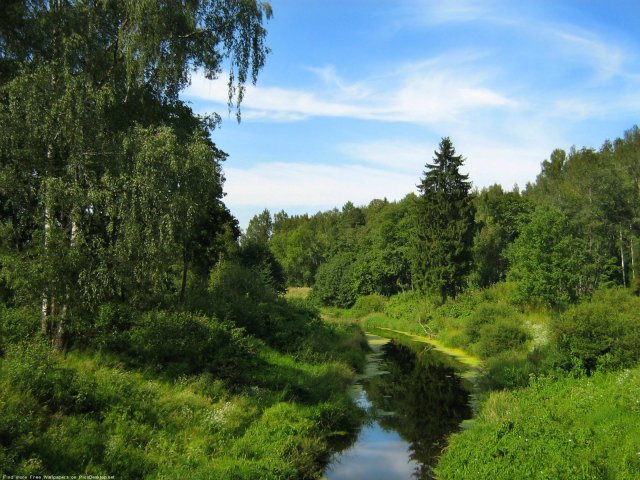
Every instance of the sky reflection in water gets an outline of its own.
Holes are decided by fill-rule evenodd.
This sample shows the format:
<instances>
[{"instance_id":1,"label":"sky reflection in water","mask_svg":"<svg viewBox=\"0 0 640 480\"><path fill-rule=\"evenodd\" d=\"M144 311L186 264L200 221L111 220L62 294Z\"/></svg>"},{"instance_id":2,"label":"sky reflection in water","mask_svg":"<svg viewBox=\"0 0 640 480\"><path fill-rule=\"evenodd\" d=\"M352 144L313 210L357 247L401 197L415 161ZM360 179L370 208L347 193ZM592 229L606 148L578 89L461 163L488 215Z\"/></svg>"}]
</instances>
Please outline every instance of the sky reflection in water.
<instances>
[{"instance_id":1,"label":"sky reflection in water","mask_svg":"<svg viewBox=\"0 0 640 480\"><path fill-rule=\"evenodd\" d=\"M437 356L422 345L412 348L368 334L368 339L373 350L369 357L366 371L352 389L357 404L369 412L370 420L362 429L353 445L335 456L325 474L326 479L334 480L383 479L387 480L412 478L431 479L431 469L444 445L446 436L471 414L468 402L468 394L462 387L460 379L451 367L446 366L439 361Z\"/></svg>"}]
</instances>

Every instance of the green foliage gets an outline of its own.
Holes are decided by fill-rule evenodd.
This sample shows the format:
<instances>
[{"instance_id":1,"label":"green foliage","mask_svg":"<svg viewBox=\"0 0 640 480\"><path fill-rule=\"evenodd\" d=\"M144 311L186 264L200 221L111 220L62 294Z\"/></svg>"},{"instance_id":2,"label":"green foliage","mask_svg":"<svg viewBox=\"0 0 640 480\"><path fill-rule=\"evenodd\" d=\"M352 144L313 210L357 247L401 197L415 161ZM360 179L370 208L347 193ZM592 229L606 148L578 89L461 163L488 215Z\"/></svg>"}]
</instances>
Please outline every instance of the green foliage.
<instances>
[{"instance_id":1,"label":"green foliage","mask_svg":"<svg viewBox=\"0 0 640 480\"><path fill-rule=\"evenodd\" d=\"M428 320L435 307L434 300L416 291L407 291L393 296L389 298L385 306L384 312L391 317L397 319L402 319L413 322L426 321Z\"/></svg>"},{"instance_id":2,"label":"green foliage","mask_svg":"<svg viewBox=\"0 0 640 480\"><path fill-rule=\"evenodd\" d=\"M41 406L50 412L75 412L79 413L94 412L100 409L100 400L96 398L94 390L95 386L91 381L81 377L74 370L60 367L56 354L42 337L31 341L12 345L8 348L2 366L2 377L22 393L30 396L37 400Z\"/></svg>"},{"instance_id":3,"label":"green foliage","mask_svg":"<svg viewBox=\"0 0 640 480\"><path fill-rule=\"evenodd\" d=\"M420 194L415 206L416 229L412 249L412 282L423 291L439 295L443 302L449 297L455 297L464 287L471 265L471 251L474 225L473 216L474 215L470 192L471 185L467 176L459 173L465 159L457 154L449 137L441 139L439 150L435 152L434 163L426 165L426 170L419 186Z\"/></svg>"},{"instance_id":4,"label":"green foliage","mask_svg":"<svg viewBox=\"0 0 640 480\"><path fill-rule=\"evenodd\" d=\"M223 179L220 164L226 155L210 141L209 132L216 122L216 116L199 118L177 96L189 84L191 71L199 68L209 79L219 77L225 61L230 73L230 104L241 102L247 80L255 81L267 55L263 23L272 13L266 2L231 0L222 5L208 0L158 5L147 0L94 5L81 2L14 2L12 13L0 27L3 42L0 63L0 211L2 266L2 296L21 306L42 303L43 313L42 329L60 349L88 332L91 318L103 303L125 302L142 310L184 301L189 278L205 279L224 246L221 241L224 230L238 228L221 200Z\"/></svg>"},{"instance_id":5,"label":"green foliage","mask_svg":"<svg viewBox=\"0 0 640 480\"><path fill-rule=\"evenodd\" d=\"M386 298L378 294L370 294L370 295L358 297L352 308L352 312L358 317L364 316L370 313L383 312L385 308Z\"/></svg>"},{"instance_id":6,"label":"green foliage","mask_svg":"<svg viewBox=\"0 0 640 480\"><path fill-rule=\"evenodd\" d=\"M10 308L0 303L0 358L3 352L9 345L26 341L33 337L39 332L40 322L40 313L37 309L24 307L25 308Z\"/></svg>"},{"instance_id":7,"label":"green foliage","mask_svg":"<svg viewBox=\"0 0 640 480\"><path fill-rule=\"evenodd\" d=\"M640 411L637 399L640 392L640 370L634 370L595 375L590 378L543 378L534 382L530 388L507 392L492 393L486 401L476 419L469 428L451 437L449 446L445 451L436 468L437 479L465 479L562 478L583 479L606 478L631 479L640 476L640 460L637 455L637 440L640 436L640 428L636 419Z\"/></svg>"},{"instance_id":8,"label":"green foliage","mask_svg":"<svg viewBox=\"0 0 640 480\"><path fill-rule=\"evenodd\" d=\"M269 241L273 232L273 222L269 210L265 209L262 213L256 215L250 219L247 229L241 239L241 244L249 243L253 243L266 245Z\"/></svg>"},{"instance_id":9,"label":"green foliage","mask_svg":"<svg viewBox=\"0 0 640 480\"><path fill-rule=\"evenodd\" d=\"M640 299L621 289L599 290L590 301L576 305L554 319L552 329L560 350L565 356L567 364L577 363L578 367L590 372L598 368L616 369L635 365L640 359Z\"/></svg>"},{"instance_id":10,"label":"green foliage","mask_svg":"<svg viewBox=\"0 0 640 480\"><path fill-rule=\"evenodd\" d=\"M508 263L505 254L507 246L516 239L524 225L528 222L532 208L531 202L516 189L510 192L505 192L499 184L484 189L474 197L476 230L473 245L473 267L469 282L480 287L485 287L505 279Z\"/></svg>"},{"instance_id":11,"label":"green foliage","mask_svg":"<svg viewBox=\"0 0 640 480\"><path fill-rule=\"evenodd\" d=\"M207 371L219 378L240 378L251 365L255 346L251 340L245 336L242 330L234 328L213 318L194 315L190 313L149 312L137 318L127 337L128 343L126 349L133 360L142 362L143 366L148 365L174 376L182 374L194 374Z\"/></svg>"},{"instance_id":12,"label":"green foliage","mask_svg":"<svg viewBox=\"0 0 640 480\"><path fill-rule=\"evenodd\" d=\"M597 285L597 278L589 260L589 254L587 246L573 234L572 227L567 218L559 209L551 207L539 207L533 214L530 222L511 246L508 253L511 268L509 272L509 278L517 282L518 288L517 292L519 300L524 303L533 303L537 301L550 306L561 306L575 301L591 292Z\"/></svg>"},{"instance_id":13,"label":"green foliage","mask_svg":"<svg viewBox=\"0 0 640 480\"><path fill-rule=\"evenodd\" d=\"M480 330L478 337L478 341L472 346L472 351L482 358L488 358L505 351L511 351L521 349L531 336L516 318L507 319L503 318L497 321L483 325Z\"/></svg>"},{"instance_id":14,"label":"green foliage","mask_svg":"<svg viewBox=\"0 0 640 480\"><path fill-rule=\"evenodd\" d=\"M464 346L471 349L471 351L482 358L488 358L508 350L512 351L521 349L525 343L532 337L522 325L522 319L514 307L504 304L482 302L472 307L469 315L463 320L461 331L462 335L457 346Z\"/></svg>"},{"instance_id":15,"label":"green foliage","mask_svg":"<svg viewBox=\"0 0 640 480\"><path fill-rule=\"evenodd\" d=\"M325 305L332 305L347 308L352 306L356 299L357 295L353 284L354 270L351 255L345 252L335 256L326 263L322 264L318 270L316 277L316 281L310 297Z\"/></svg>"},{"instance_id":16,"label":"green foliage","mask_svg":"<svg viewBox=\"0 0 640 480\"><path fill-rule=\"evenodd\" d=\"M585 148L578 150L573 148L567 153L561 150L554 151L549 161L544 161L535 185L527 188L527 193L537 204L559 209L569 220L572 225L572 235L580 240L589 257L581 259L580 269L589 268L592 281L587 282L587 289L594 289L611 280L626 287L630 274L630 259L634 254L634 242L638 237L638 204L638 144L637 127L625 133L625 138L605 142L599 151Z\"/></svg>"},{"instance_id":17,"label":"green foliage","mask_svg":"<svg viewBox=\"0 0 640 480\"><path fill-rule=\"evenodd\" d=\"M340 212L336 209L311 216L305 215L289 217L284 211L276 215L270 246L286 271L288 282L292 285L313 285L317 278L319 267L331 261L338 256L350 255L354 275L344 281L343 290L352 289L359 295L374 293L391 295L409 287L411 283L407 251L413 228L410 217L410 209L413 196L409 195L400 202L390 202L386 200L372 200L368 206L358 207L348 202Z\"/></svg>"},{"instance_id":18,"label":"green foliage","mask_svg":"<svg viewBox=\"0 0 640 480\"><path fill-rule=\"evenodd\" d=\"M286 282L283 268L269 248L266 243L261 243L250 240L244 240L238 252L238 260L240 264L248 268L252 269L262 282L271 287L276 293L281 294L286 293Z\"/></svg>"},{"instance_id":19,"label":"green foliage","mask_svg":"<svg viewBox=\"0 0 640 480\"><path fill-rule=\"evenodd\" d=\"M511 306L507 304L490 303L485 301L471 307L472 309L464 321L464 325L463 330L469 344L477 343L481 336L482 330L486 325L490 325L500 321L509 324L516 320L517 316L517 311Z\"/></svg>"}]
</instances>

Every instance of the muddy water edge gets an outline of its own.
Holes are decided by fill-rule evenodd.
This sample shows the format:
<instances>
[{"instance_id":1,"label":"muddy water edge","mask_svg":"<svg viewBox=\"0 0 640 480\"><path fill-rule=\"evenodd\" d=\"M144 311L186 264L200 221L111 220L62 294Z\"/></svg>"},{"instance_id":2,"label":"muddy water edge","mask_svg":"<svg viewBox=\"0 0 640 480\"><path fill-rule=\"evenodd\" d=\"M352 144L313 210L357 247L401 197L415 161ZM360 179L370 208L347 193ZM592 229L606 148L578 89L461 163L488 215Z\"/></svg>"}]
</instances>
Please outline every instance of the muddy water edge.
<instances>
[{"instance_id":1,"label":"muddy water edge","mask_svg":"<svg viewBox=\"0 0 640 480\"><path fill-rule=\"evenodd\" d=\"M335 453L324 474L325 478L332 480L385 479L432 479L432 468L446 443L447 436L458 429L463 421L471 417L472 385L467 367L426 344L406 338L390 339L367 333L367 340L371 348L365 370L355 381L351 392L357 404L367 412L366 418L352 444Z\"/></svg>"}]
</instances>

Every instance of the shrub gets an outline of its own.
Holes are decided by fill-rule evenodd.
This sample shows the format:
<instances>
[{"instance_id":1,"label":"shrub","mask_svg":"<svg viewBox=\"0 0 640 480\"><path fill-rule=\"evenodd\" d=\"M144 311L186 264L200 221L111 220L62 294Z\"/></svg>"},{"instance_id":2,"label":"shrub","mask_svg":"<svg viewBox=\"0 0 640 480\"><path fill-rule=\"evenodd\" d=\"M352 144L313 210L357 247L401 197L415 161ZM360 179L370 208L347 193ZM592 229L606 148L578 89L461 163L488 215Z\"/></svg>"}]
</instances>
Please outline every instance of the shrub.
<instances>
[{"instance_id":1,"label":"shrub","mask_svg":"<svg viewBox=\"0 0 640 480\"><path fill-rule=\"evenodd\" d=\"M277 298L276 292L270 285L266 284L263 277L252 269L229 260L225 260L218 263L211 273L209 285L210 302L208 313L232 323L238 327L246 329L247 332L261 337L268 332L267 319L264 313L264 306L275 302Z\"/></svg>"},{"instance_id":2,"label":"shrub","mask_svg":"<svg viewBox=\"0 0 640 480\"><path fill-rule=\"evenodd\" d=\"M8 345L28 340L38 333L40 324L40 312L34 308L10 308L0 304L0 356Z\"/></svg>"},{"instance_id":3,"label":"shrub","mask_svg":"<svg viewBox=\"0 0 640 480\"><path fill-rule=\"evenodd\" d=\"M311 293L311 297L318 300L321 304L347 308L351 307L356 300L357 296L354 275L354 268L352 254L347 252L343 252L335 256L318 268L315 284Z\"/></svg>"},{"instance_id":4,"label":"shrub","mask_svg":"<svg viewBox=\"0 0 640 480\"><path fill-rule=\"evenodd\" d=\"M478 342L481 335L481 331L486 325L495 323L502 320L507 321L507 323L513 323L517 316L516 310L509 305L483 302L479 304L465 320L463 324L463 332L466 337L466 341L470 344Z\"/></svg>"},{"instance_id":5,"label":"shrub","mask_svg":"<svg viewBox=\"0 0 640 480\"><path fill-rule=\"evenodd\" d=\"M480 378L480 387L484 390L489 390L510 389L527 386L529 383L530 375L535 373L536 369L533 363L529 360L528 355L524 352L504 351L490 358L486 361L484 374Z\"/></svg>"},{"instance_id":6,"label":"shrub","mask_svg":"<svg viewBox=\"0 0 640 480\"><path fill-rule=\"evenodd\" d=\"M37 338L31 341L10 346L7 350L7 354L2 367L2 375L16 388L31 395L50 410L81 413L100 410L101 404L95 396L95 385L90 379L80 379L74 370L61 367L57 358L50 345L43 338Z\"/></svg>"},{"instance_id":7,"label":"shrub","mask_svg":"<svg viewBox=\"0 0 640 480\"><path fill-rule=\"evenodd\" d=\"M372 294L364 296L358 297L352 309L352 310L356 317L361 317L366 315L370 313L376 313L383 312L385 308L386 300L382 295L376 294Z\"/></svg>"},{"instance_id":8,"label":"shrub","mask_svg":"<svg viewBox=\"0 0 640 480\"><path fill-rule=\"evenodd\" d=\"M519 350L531 337L530 335L516 318L499 318L495 322L485 324L480 328L478 341L471 346L476 354L483 358L488 358L508 350Z\"/></svg>"},{"instance_id":9,"label":"shrub","mask_svg":"<svg viewBox=\"0 0 640 480\"><path fill-rule=\"evenodd\" d=\"M209 291L217 302L238 304L238 303L250 301L257 302L271 301L276 298L277 293L272 286L268 284L260 273L251 268L229 260L223 260L216 265L212 271L210 276Z\"/></svg>"},{"instance_id":10,"label":"shrub","mask_svg":"<svg viewBox=\"0 0 640 480\"><path fill-rule=\"evenodd\" d=\"M573 307L552 321L552 329L559 349L567 357L575 362L589 373L598 367L617 368L634 365L640 358L640 299L621 289L597 291L592 300Z\"/></svg>"},{"instance_id":11,"label":"shrub","mask_svg":"<svg viewBox=\"0 0 640 480\"><path fill-rule=\"evenodd\" d=\"M100 306L95 317L93 328L93 338L91 342L95 347L117 348L122 339L122 333L131 328L134 315L131 309L127 305L112 303L108 303Z\"/></svg>"},{"instance_id":12,"label":"shrub","mask_svg":"<svg viewBox=\"0 0 640 480\"><path fill-rule=\"evenodd\" d=\"M139 317L129 334L129 352L132 359L137 358L159 370L167 370L173 374L190 374L208 371L222 378L236 377L241 375L249 365L249 355L253 348L252 342L242 331L216 319L187 313L167 312L150 312Z\"/></svg>"}]
</instances>

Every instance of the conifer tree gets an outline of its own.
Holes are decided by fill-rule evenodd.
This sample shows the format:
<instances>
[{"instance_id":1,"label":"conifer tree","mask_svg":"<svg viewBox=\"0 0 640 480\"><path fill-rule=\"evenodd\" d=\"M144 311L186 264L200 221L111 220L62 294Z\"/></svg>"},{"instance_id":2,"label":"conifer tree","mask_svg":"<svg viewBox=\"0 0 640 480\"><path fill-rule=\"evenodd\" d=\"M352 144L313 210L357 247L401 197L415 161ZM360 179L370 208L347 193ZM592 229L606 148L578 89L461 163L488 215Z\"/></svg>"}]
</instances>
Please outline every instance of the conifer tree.
<instances>
[{"instance_id":1,"label":"conifer tree","mask_svg":"<svg viewBox=\"0 0 640 480\"><path fill-rule=\"evenodd\" d=\"M440 143L432 164L427 163L423 178L418 186L420 193L415 208L416 233L413 246L412 275L414 286L423 291L438 294L443 302L449 297L453 297L463 289L471 266L473 229L473 209L470 192L471 184L468 180L468 175L460 174L460 169L464 162L464 158L456 153L451 140L446 136Z\"/></svg>"}]
</instances>

